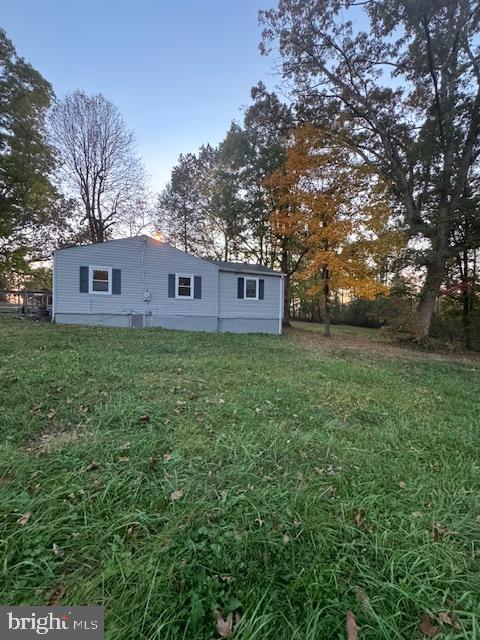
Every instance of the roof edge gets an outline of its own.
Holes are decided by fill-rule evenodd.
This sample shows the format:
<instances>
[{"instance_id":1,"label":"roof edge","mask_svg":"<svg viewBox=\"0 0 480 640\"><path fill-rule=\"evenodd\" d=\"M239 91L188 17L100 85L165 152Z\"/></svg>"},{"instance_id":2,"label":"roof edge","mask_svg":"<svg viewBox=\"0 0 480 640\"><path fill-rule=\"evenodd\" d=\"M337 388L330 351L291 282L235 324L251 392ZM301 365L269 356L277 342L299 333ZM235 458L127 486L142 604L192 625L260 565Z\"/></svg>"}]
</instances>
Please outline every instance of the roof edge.
<instances>
[{"instance_id":1,"label":"roof edge","mask_svg":"<svg viewBox=\"0 0 480 640\"><path fill-rule=\"evenodd\" d=\"M73 244L69 246L59 247L53 250L53 254L54 253L61 251L79 248L87 248L92 246L103 245L116 242L120 242L147 239L156 240L145 234L140 234L140 235L121 238L114 238L100 242L91 242L87 244ZM168 244L167 242L163 244Z\"/></svg>"},{"instance_id":2,"label":"roof edge","mask_svg":"<svg viewBox=\"0 0 480 640\"><path fill-rule=\"evenodd\" d=\"M274 276L283 277L287 274L277 271L270 270L272 271L264 271L246 268L242 270L236 270L232 268L223 268L218 265L218 270L222 272L228 273L241 274L252 274L264 276Z\"/></svg>"}]
</instances>

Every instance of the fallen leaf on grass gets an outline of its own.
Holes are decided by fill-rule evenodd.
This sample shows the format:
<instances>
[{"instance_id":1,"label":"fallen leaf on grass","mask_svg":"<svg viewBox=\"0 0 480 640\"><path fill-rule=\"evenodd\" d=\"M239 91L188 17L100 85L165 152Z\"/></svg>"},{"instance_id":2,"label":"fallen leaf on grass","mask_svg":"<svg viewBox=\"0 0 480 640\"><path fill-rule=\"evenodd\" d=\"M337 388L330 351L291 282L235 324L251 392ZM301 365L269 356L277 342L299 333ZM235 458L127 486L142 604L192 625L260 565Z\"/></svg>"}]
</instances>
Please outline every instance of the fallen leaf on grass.
<instances>
[{"instance_id":1,"label":"fallen leaf on grass","mask_svg":"<svg viewBox=\"0 0 480 640\"><path fill-rule=\"evenodd\" d=\"M358 631L359 627L358 627L354 613L350 610L347 614L346 619L346 624L347 640L358 640Z\"/></svg>"},{"instance_id":2,"label":"fallen leaf on grass","mask_svg":"<svg viewBox=\"0 0 480 640\"><path fill-rule=\"evenodd\" d=\"M327 497L335 497L336 495L336 489L334 486L330 485L325 488L324 493Z\"/></svg>"},{"instance_id":3,"label":"fallen leaf on grass","mask_svg":"<svg viewBox=\"0 0 480 640\"><path fill-rule=\"evenodd\" d=\"M27 512L21 516L17 521L18 524L23 526L27 524L30 519L32 515L32 512Z\"/></svg>"},{"instance_id":4,"label":"fallen leaf on grass","mask_svg":"<svg viewBox=\"0 0 480 640\"><path fill-rule=\"evenodd\" d=\"M139 531L139 524L137 523L132 523L127 529L127 538L132 538L137 536Z\"/></svg>"},{"instance_id":5,"label":"fallen leaf on grass","mask_svg":"<svg viewBox=\"0 0 480 640\"><path fill-rule=\"evenodd\" d=\"M459 621L455 614L447 612L438 612L437 616L439 620L442 624L450 626L458 631L462 630L462 626Z\"/></svg>"},{"instance_id":6,"label":"fallen leaf on grass","mask_svg":"<svg viewBox=\"0 0 480 640\"><path fill-rule=\"evenodd\" d=\"M354 520L357 527L369 533L373 533L373 529L372 527L368 522L365 517L365 513L362 509L356 513Z\"/></svg>"},{"instance_id":7,"label":"fallen leaf on grass","mask_svg":"<svg viewBox=\"0 0 480 640\"><path fill-rule=\"evenodd\" d=\"M405 481L401 481L400 480L399 485L401 489L405 489L406 487L406 485Z\"/></svg>"},{"instance_id":8,"label":"fallen leaf on grass","mask_svg":"<svg viewBox=\"0 0 480 640\"><path fill-rule=\"evenodd\" d=\"M421 622L420 620L419 628L424 635L432 638L438 635L439 631L439 627L433 624L428 614L424 613L421 617Z\"/></svg>"},{"instance_id":9,"label":"fallen leaf on grass","mask_svg":"<svg viewBox=\"0 0 480 640\"><path fill-rule=\"evenodd\" d=\"M174 490L170 495L170 500L172 501L176 501L180 500L183 496L183 491L181 490Z\"/></svg>"},{"instance_id":10,"label":"fallen leaf on grass","mask_svg":"<svg viewBox=\"0 0 480 640\"><path fill-rule=\"evenodd\" d=\"M284 545L288 544L290 540L289 536L286 534L284 534L282 540Z\"/></svg>"},{"instance_id":11,"label":"fallen leaf on grass","mask_svg":"<svg viewBox=\"0 0 480 640\"><path fill-rule=\"evenodd\" d=\"M150 416L146 414L140 416L138 420L142 423L146 423L150 421Z\"/></svg>"},{"instance_id":12,"label":"fallen leaf on grass","mask_svg":"<svg viewBox=\"0 0 480 640\"><path fill-rule=\"evenodd\" d=\"M99 468L100 464L98 462L94 461L92 461L86 468L85 470L87 471L91 471Z\"/></svg>"},{"instance_id":13,"label":"fallen leaf on grass","mask_svg":"<svg viewBox=\"0 0 480 640\"><path fill-rule=\"evenodd\" d=\"M169 453L165 453L163 456L163 460L167 462L172 460L172 455Z\"/></svg>"},{"instance_id":14,"label":"fallen leaf on grass","mask_svg":"<svg viewBox=\"0 0 480 640\"><path fill-rule=\"evenodd\" d=\"M61 584L51 593L46 603L49 606L56 606L63 598L67 590L67 586L65 584Z\"/></svg>"},{"instance_id":15,"label":"fallen leaf on grass","mask_svg":"<svg viewBox=\"0 0 480 640\"><path fill-rule=\"evenodd\" d=\"M445 527L439 522L436 522L432 527L431 533L434 541L437 542L441 542L445 536L457 533Z\"/></svg>"},{"instance_id":16,"label":"fallen leaf on grass","mask_svg":"<svg viewBox=\"0 0 480 640\"><path fill-rule=\"evenodd\" d=\"M363 588L359 586L355 586L354 588L357 599L360 603L366 606L369 605L370 600L368 595Z\"/></svg>"},{"instance_id":17,"label":"fallen leaf on grass","mask_svg":"<svg viewBox=\"0 0 480 640\"><path fill-rule=\"evenodd\" d=\"M329 475L336 475L340 470L341 472L341 467L339 467L335 468L333 465L329 465L327 470Z\"/></svg>"},{"instance_id":18,"label":"fallen leaf on grass","mask_svg":"<svg viewBox=\"0 0 480 640\"><path fill-rule=\"evenodd\" d=\"M32 495L38 493L41 489L41 485L37 483L32 485L28 488L28 493Z\"/></svg>"},{"instance_id":19,"label":"fallen leaf on grass","mask_svg":"<svg viewBox=\"0 0 480 640\"><path fill-rule=\"evenodd\" d=\"M220 637L224 638L229 637L232 635L235 626L239 624L240 618L240 614L236 611L234 615L231 611L225 619L219 609L215 610L215 614L217 622L217 631Z\"/></svg>"},{"instance_id":20,"label":"fallen leaf on grass","mask_svg":"<svg viewBox=\"0 0 480 640\"><path fill-rule=\"evenodd\" d=\"M62 558L64 557L64 550L55 543L53 543L52 549L55 556L55 557Z\"/></svg>"}]
</instances>

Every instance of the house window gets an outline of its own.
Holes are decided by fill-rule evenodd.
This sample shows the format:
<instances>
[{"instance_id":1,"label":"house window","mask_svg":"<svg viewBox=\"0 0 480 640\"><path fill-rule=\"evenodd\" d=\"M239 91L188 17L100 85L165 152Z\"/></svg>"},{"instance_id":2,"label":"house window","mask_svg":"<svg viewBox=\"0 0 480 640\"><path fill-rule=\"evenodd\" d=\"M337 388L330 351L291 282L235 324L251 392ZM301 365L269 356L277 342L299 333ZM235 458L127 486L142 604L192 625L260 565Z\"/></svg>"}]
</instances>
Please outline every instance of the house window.
<instances>
[{"instance_id":1,"label":"house window","mask_svg":"<svg viewBox=\"0 0 480 640\"><path fill-rule=\"evenodd\" d=\"M109 267L95 267L91 266L89 269L89 294L111 294L112 290L112 269Z\"/></svg>"},{"instance_id":2,"label":"house window","mask_svg":"<svg viewBox=\"0 0 480 640\"><path fill-rule=\"evenodd\" d=\"M258 300L258 278L245 278L245 282L244 287L245 287L244 294L245 299L253 299Z\"/></svg>"},{"instance_id":3,"label":"house window","mask_svg":"<svg viewBox=\"0 0 480 640\"><path fill-rule=\"evenodd\" d=\"M193 299L193 275L176 274L176 298Z\"/></svg>"}]
</instances>

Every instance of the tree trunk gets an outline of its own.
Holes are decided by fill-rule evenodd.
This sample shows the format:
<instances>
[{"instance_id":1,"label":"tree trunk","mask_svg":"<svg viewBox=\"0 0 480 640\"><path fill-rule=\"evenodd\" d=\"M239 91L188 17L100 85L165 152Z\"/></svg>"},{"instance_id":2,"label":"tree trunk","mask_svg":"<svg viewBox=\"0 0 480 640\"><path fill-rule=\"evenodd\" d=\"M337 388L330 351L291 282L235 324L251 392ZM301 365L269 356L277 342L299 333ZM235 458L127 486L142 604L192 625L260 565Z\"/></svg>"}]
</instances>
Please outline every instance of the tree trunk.
<instances>
[{"instance_id":1,"label":"tree trunk","mask_svg":"<svg viewBox=\"0 0 480 640\"><path fill-rule=\"evenodd\" d=\"M325 311L324 318L324 337L330 338L331 336L330 324L331 316L331 302L329 282L329 271L327 267L324 267L322 271L322 276L324 284L323 286L324 302Z\"/></svg>"},{"instance_id":2,"label":"tree trunk","mask_svg":"<svg viewBox=\"0 0 480 640\"><path fill-rule=\"evenodd\" d=\"M286 241L284 238L282 242L280 266L281 266L281 271L285 274L284 279L284 286L283 309L283 326L287 327L291 326L290 319L290 277L288 259L288 250L286 245Z\"/></svg>"},{"instance_id":3,"label":"tree trunk","mask_svg":"<svg viewBox=\"0 0 480 640\"><path fill-rule=\"evenodd\" d=\"M430 331L431 323L436 301L444 277L445 265L438 260L427 265L427 272L425 281L417 308L413 331L413 336L416 340L420 340L428 336Z\"/></svg>"},{"instance_id":4,"label":"tree trunk","mask_svg":"<svg viewBox=\"0 0 480 640\"><path fill-rule=\"evenodd\" d=\"M470 315L472 308L470 292L468 288L462 291L462 306L463 304L462 313L463 337L462 343L465 349L469 350L471 347L470 317Z\"/></svg>"},{"instance_id":5,"label":"tree trunk","mask_svg":"<svg viewBox=\"0 0 480 640\"><path fill-rule=\"evenodd\" d=\"M330 303L325 298L325 307L324 328L324 334L323 332L324 337L330 338L331 336L330 321L331 312L330 314Z\"/></svg>"},{"instance_id":6,"label":"tree trunk","mask_svg":"<svg viewBox=\"0 0 480 640\"><path fill-rule=\"evenodd\" d=\"M100 221L99 224L97 226L97 242L105 242L105 230L102 223Z\"/></svg>"}]
</instances>

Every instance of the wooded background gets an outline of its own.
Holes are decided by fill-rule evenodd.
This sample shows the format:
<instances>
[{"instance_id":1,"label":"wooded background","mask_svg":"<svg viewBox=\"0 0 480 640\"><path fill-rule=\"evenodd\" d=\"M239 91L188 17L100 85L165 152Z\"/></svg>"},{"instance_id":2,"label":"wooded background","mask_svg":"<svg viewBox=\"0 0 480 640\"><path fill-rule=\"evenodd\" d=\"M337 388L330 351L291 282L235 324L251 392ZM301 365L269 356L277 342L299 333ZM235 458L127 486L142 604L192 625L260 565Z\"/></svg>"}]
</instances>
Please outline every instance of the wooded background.
<instances>
[{"instance_id":1,"label":"wooded background","mask_svg":"<svg viewBox=\"0 0 480 640\"><path fill-rule=\"evenodd\" d=\"M480 218L479 205L480 65L479 36L480 7L474 0L374 0L361 3L335 0L280 0L275 8L259 13L263 31L260 53L280 59L286 100L260 82L251 89L251 101L239 122L233 122L220 145L204 144L197 153L182 153L163 192L152 194L134 139L116 107L102 95L90 96L79 90L59 101L48 81L18 55L5 32L0 30L0 288L49 286L49 270L45 263L56 246L92 242L159 229L170 243L193 254L227 260L253 262L282 270L286 275L285 320L292 316L324 322L327 336L332 323L345 322L367 326L386 326L393 336L425 342L432 338L468 348L480 348L479 275ZM360 32L349 18L361 9L370 28Z\"/></svg>"}]
</instances>

